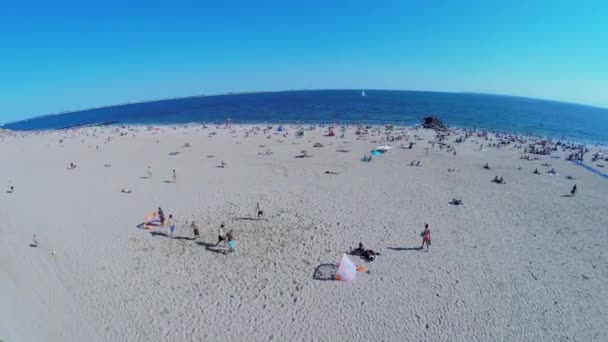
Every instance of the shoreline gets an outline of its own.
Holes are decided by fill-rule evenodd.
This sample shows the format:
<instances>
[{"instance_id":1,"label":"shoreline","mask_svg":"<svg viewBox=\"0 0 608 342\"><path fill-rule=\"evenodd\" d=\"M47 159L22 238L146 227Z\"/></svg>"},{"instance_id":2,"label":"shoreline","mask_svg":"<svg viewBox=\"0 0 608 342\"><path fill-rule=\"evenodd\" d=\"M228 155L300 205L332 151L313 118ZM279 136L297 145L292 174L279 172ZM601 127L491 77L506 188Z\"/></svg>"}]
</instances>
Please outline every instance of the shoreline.
<instances>
[{"instance_id":1,"label":"shoreline","mask_svg":"<svg viewBox=\"0 0 608 342\"><path fill-rule=\"evenodd\" d=\"M225 128L225 123L209 122L167 123L168 122L132 123L113 122L109 124L104 123L80 125L56 129L28 130L18 130L4 129L0 128L0 135L3 130L7 133L30 133L34 134L94 128L118 128L125 127L137 128L158 127L170 129L176 128L204 126L220 128ZM422 124L405 124L402 122L392 122L388 121L382 123L361 121L343 122L291 121L283 121L264 122L252 120L253 121L246 121L232 122L231 125L237 127L251 127L287 125L293 128L295 126L315 126L322 127L333 126L338 127L369 126L376 128L383 128L388 125L404 129L413 129ZM560 142L566 144L579 145L583 145L587 147L604 148L608 148L608 141L590 141L578 139L566 136L559 138L531 133L519 133L515 131L504 130L489 128L481 128L476 125L470 126L451 125L447 128L464 131L481 132L488 132L488 133L513 136L531 139L546 140L552 142Z\"/></svg>"}]
</instances>

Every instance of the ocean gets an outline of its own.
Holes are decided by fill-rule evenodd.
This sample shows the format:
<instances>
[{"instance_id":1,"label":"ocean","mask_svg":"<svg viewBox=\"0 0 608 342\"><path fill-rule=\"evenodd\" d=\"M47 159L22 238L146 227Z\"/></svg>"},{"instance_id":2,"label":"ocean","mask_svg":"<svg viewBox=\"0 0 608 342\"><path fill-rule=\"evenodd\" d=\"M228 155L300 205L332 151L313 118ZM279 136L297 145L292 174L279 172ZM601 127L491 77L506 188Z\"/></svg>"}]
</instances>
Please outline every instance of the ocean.
<instances>
[{"instance_id":1,"label":"ocean","mask_svg":"<svg viewBox=\"0 0 608 342\"><path fill-rule=\"evenodd\" d=\"M411 91L366 90L363 97L360 90L324 90L247 93L180 98L112 106L38 117L5 124L4 128L21 131L59 129L84 125L113 124L172 124L224 122L229 117L236 123L286 122L327 123L331 122L408 125L419 124L424 116L435 115L451 126L484 129L561 138L582 142L608 144L608 109L559 102L517 97L469 93L455 93Z\"/></svg>"}]
</instances>

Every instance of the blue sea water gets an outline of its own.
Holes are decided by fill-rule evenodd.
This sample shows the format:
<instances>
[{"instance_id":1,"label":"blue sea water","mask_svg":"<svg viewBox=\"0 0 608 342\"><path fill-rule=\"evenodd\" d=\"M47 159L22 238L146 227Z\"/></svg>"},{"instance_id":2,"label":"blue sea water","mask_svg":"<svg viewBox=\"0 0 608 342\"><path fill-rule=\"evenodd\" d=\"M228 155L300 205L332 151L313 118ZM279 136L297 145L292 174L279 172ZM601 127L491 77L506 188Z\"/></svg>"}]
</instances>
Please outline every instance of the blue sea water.
<instances>
[{"instance_id":1,"label":"blue sea water","mask_svg":"<svg viewBox=\"0 0 608 342\"><path fill-rule=\"evenodd\" d=\"M329 122L413 125L420 122L423 117L433 114L438 116L451 126L488 129L569 139L591 143L608 143L608 109L558 102L516 97L468 93L453 93L410 91L365 90L367 95L363 97L360 90L316 90L234 94L193 97L121 105L39 117L5 124L4 128L15 130L44 130L105 123L126 124L177 124L199 122L222 122L229 117L236 123L271 122L305 122L316 123Z\"/></svg>"}]
</instances>

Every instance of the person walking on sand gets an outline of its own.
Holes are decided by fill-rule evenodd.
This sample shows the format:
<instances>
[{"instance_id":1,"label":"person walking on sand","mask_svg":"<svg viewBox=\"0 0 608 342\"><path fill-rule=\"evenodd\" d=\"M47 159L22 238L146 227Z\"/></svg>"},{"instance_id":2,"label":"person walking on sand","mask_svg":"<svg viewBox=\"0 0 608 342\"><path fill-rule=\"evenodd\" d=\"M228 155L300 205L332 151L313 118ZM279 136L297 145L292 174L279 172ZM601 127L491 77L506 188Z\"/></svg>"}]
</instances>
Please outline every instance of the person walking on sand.
<instances>
[{"instance_id":1,"label":"person walking on sand","mask_svg":"<svg viewBox=\"0 0 608 342\"><path fill-rule=\"evenodd\" d=\"M226 242L226 236L224 230L224 224L221 224L218 233L218 240L215 246L217 246L222 242L224 242L224 246Z\"/></svg>"},{"instance_id":2,"label":"person walking on sand","mask_svg":"<svg viewBox=\"0 0 608 342\"><path fill-rule=\"evenodd\" d=\"M174 168L172 171L173 184L174 183L176 183L176 172Z\"/></svg>"},{"instance_id":3,"label":"person walking on sand","mask_svg":"<svg viewBox=\"0 0 608 342\"><path fill-rule=\"evenodd\" d=\"M199 233L199 229L195 222L194 221L191 223L191 227L193 230L194 239L199 239L200 234Z\"/></svg>"},{"instance_id":4,"label":"person walking on sand","mask_svg":"<svg viewBox=\"0 0 608 342\"><path fill-rule=\"evenodd\" d=\"M572 189L571 192L571 197L574 197L577 190L577 185L575 184Z\"/></svg>"},{"instance_id":5,"label":"person walking on sand","mask_svg":"<svg viewBox=\"0 0 608 342\"><path fill-rule=\"evenodd\" d=\"M9 181L9 192L12 193L14 192L14 187L12 181Z\"/></svg>"},{"instance_id":6,"label":"person walking on sand","mask_svg":"<svg viewBox=\"0 0 608 342\"><path fill-rule=\"evenodd\" d=\"M259 220L262 216L263 218L264 213L262 207L259 202L256 205L255 211L256 211L257 217Z\"/></svg>"},{"instance_id":7,"label":"person walking on sand","mask_svg":"<svg viewBox=\"0 0 608 342\"><path fill-rule=\"evenodd\" d=\"M152 171L151 166L148 166L147 171L148 178L152 178Z\"/></svg>"},{"instance_id":8,"label":"person walking on sand","mask_svg":"<svg viewBox=\"0 0 608 342\"><path fill-rule=\"evenodd\" d=\"M173 218L172 214L170 214L167 222L169 226L169 235L172 239L175 231L175 223L173 222Z\"/></svg>"},{"instance_id":9,"label":"person walking on sand","mask_svg":"<svg viewBox=\"0 0 608 342\"><path fill-rule=\"evenodd\" d=\"M426 252L428 252L428 249L431 244L431 235L430 231L429 226L430 225L426 224L425 225L424 231L420 234L423 238L422 245L420 248L420 249L424 249L425 243L426 245Z\"/></svg>"}]
</instances>

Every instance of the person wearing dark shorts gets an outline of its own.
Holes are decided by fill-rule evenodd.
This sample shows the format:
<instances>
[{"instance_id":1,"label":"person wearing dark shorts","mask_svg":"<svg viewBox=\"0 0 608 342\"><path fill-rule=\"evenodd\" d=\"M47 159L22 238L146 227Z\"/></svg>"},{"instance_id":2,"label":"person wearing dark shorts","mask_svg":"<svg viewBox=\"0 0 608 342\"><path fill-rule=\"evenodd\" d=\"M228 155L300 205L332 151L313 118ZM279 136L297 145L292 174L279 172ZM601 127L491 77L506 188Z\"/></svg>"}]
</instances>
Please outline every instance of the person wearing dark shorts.
<instances>
[{"instance_id":1,"label":"person wearing dark shorts","mask_svg":"<svg viewBox=\"0 0 608 342\"><path fill-rule=\"evenodd\" d=\"M218 242L216 243L216 247L217 246L222 242L226 243L226 236L224 232L224 224L221 224L220 229L219 227L218 238Z\"/></svg>"},{"instance_id":2,"label":"person wearing dark shorts","mask_svg":"<svg viewBox=\"0 0 608 342\"><path fill-rule=\"evenodd\" d=\"M262 208L260 204L258 203L257 202L256 209L258 219L262 217L263 217L264 213Z\"/></svg>"},{"instance_id":3,"label":"person wearing dark shorts","mask_svg":"<svg viewBox=\"0 0 608 342\"><path fill-rule=\"evenodd\" d=\"M191 224L191 226L193 230L194 238L197 239L199 238L199 229L197 225L196 225L194 221Z\"/></svg>"}]
</instances>

